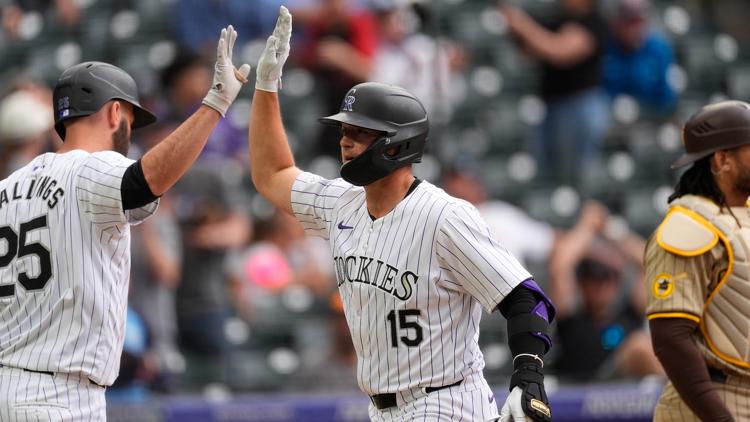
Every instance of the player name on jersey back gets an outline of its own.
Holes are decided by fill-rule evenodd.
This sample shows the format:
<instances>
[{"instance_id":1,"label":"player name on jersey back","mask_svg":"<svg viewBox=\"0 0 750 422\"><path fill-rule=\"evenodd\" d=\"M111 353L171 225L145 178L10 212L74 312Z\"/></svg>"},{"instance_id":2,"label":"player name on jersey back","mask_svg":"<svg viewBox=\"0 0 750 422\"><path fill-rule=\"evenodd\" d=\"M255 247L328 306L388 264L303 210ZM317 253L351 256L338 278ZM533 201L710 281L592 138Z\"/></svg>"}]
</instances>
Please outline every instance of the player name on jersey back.
<instances>
[{"instance_id":1,"label":"player name on jersey back","mask_svg":"<svg viewBox=\"0 0 750 422\"><path fill-rule=\"evenodd\" d=\"M58 181L49 176L45 176L39 179L35 178L30 178L23 181L16 181L13 185L0 190L0 209L7 205L12 201L40 198L46 201L49 209L54 209L60 200L65 195L65 191L60 187Z\"/></svg>"}]
</instances>

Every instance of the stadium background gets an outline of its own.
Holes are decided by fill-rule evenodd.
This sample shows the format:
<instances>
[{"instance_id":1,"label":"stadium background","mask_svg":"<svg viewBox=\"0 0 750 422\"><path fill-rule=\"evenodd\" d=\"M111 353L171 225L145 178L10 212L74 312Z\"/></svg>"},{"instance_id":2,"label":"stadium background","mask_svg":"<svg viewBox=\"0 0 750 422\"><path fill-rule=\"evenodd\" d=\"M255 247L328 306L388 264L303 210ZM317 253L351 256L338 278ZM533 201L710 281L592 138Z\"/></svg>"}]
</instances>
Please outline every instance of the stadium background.
<instances>
[{"instance_id":1,"label":"stadium background","mask_svg":"<svg viewBox=\"0 0 750 422\"><path fill-rule=\"evenodd\" d=\"M133 313L129 316L122 384L108 392L110 420L365 421L367 398L357 391L350 357L328 349L346 339L333 286L325 269L308 270L320 245L298 244L293 224L275 213L252 191L242 150L251 96L251 83L240 95L214 142L221 146L207 153L198 171L175 195L165 198L167 213L139 235L156 234L177 275L162 272L160 278L172 280L154 288L153 254L134 252ZM750 30L742 19L750 14L750 6L741 0L653 0L648 11L650 25L668 39L675 56L666 76L678 99L667 111L655 112L627 94L611 98L609 127L597 158L586 164L584 183L563 185L541 173L527 144L535 126L544 118L544 103L538 95L538 65L521 54L494 2L481 0L435 0L417 3L423 15L411 14L412 24L423 18L416 30L459 51L445 91L432 90L433 124L428 155L417 169L418 176L439 184L446 169L463 169L484 183L489 197L518 206L534 218L561 230L573 227L586 200L597 199L609 210L611 230L628 230L647 237L659 222L677 175L668 165L680 152L679 124L703 104L727 98L750 99ZM0 96L24 88L44 96L62 69L84 60L102 60L123 67L137 79L145 102L168 123L177 115L165 87L171 74L197 56L212 60L210 51L220 24L233 23L240 34L234 62L256 64L280 2L273 0L91 0L26 1L4 0L2 4L4 33L0 36ZM555 375L553 366L547 381L556 421L648 420L663 381L660 377L605 377L577 383ZM320 154L316 145L317 117L326 114L324 86L299 53L304 35L296 20L291 59L285 71L281 101L290 141L300 166L327 176L337 175L337 159ZM501 320L485 316L480 340L487 361L486 376L501 398L510 372ZM204 317L195 313L175 317L164 309L201 308L202 302L189 295L205 294L199 287L185 294L181 281L197 272L220 298L211 302L213 323L193 333L175 332L176 317L183 326ZM134 135L135 157L169 128L169 123ZM513 0L536 17L551 14L557 4L552 0ZM550 270L545 260L530 259L527 263L543 284ZM206 350L186 344L181 334L212 337ZM377 13L390 2L349 1L352 9L371 7ZM51 150L58 141L49 130L37 147ZM292 11L317 6L315 0L288 2ZM201 224L219 240L190 231ZM168 322L165 327L152 327L154 319ZM624 282L619 295L627 296L628 282ZM205 193L186 196L192 188Z\"/></svg>"}]
</instances>

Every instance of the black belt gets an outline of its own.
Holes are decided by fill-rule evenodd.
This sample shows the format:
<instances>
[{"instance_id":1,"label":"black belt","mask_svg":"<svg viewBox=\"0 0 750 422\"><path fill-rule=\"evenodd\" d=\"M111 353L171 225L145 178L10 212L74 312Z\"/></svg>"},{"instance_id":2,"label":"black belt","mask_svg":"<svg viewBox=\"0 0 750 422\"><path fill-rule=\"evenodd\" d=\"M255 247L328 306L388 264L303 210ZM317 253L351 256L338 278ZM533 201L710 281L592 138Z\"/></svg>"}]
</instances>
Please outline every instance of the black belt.
<instances>
[{"instance_id":1,"label":"black belt","mask_svg":"<svg viewBox=\"0 0 750 422\"><path fill-rule=\"evenodd\" d=\"M26 372L43 374L46 375L50 376L54 376L56 374L53 372L47 371L29 370L31 369L21 368L17 368ZM94 385L102 388L106 388L106 387L95 382L89 378L87 378L88 381ZM7 366L0 364L0 368L5 367L3 366L8 367Z\"/></svg>"},{"instance_id":2,"label":"black belt","mask_svg":"<svg viewBox=\"0 0 750 422\"><path fill-rule=\"evenodd\" d=\"M385 393L381 394L370 396L372 403L380 410L396 406L397 404L396 393ZM447 388L453 387L461 384L463 380L460 380L452 384L436 387L427 387L424 389L427 394Z\"/></svg>"},{"instance_id":3,"label":"black belt","mask_svg":"<svg viewBox=\"0 0 750 422\"><path fill-rule=\"evenodd\" d=\"M46 374L44 375L54 376L54 374L53 372L45 371L29 370L31 369L19 368L22 369L24 371L33 373Z\"/></svg>"},{"instance_id":4,"label":"black belt","mask_svg":"<svg viewBox=\"0 0 750 422\"><path fill-rule=\"evenodd\" d=\"M717 368L711 367L709 365L708 370L711 381L722 384L726 383L728 377L724 372Z\"/></svg>"}]
</instances>

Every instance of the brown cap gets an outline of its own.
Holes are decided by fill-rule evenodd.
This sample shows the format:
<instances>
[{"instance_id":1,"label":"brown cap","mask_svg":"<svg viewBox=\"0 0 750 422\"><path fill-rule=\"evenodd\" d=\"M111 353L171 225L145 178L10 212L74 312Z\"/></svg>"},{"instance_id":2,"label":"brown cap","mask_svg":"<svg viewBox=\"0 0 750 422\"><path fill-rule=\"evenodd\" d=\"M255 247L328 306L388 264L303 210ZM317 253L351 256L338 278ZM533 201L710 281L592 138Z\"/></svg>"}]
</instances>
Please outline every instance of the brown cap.
<instances>
[{"instance_id":1,"label":"brown cap","mask_svg":"<svg viewBox=\"0 0 750 422\"><path fill-rule=\"evenodd\" d=\"M707 105L690 117L683 127L682 134L682 141L685 148L685 154L672 164L671 168L675 169L692 163L717 151L735 148L750 143L750 104L742 101L731 100Z\"/></svg>"}]
</instances>

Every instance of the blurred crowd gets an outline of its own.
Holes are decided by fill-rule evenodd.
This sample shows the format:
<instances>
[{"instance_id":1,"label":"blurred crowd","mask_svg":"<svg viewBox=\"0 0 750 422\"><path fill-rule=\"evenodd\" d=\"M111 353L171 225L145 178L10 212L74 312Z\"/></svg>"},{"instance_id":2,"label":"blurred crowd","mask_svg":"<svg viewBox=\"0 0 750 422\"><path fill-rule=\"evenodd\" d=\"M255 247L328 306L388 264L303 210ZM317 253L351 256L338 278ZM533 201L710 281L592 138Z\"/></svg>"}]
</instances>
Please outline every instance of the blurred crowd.
<instances>
[{"instance_id":1,"label":"blurred crowd","mask_svg":"<svg viewBox=\"0 0 750 422\"><path fill-rule=\"evenodd\" d=\"M528 267L552 297L558 312L550 372L564 382L613 381L663 375L645 330L643 264L644 231L631 228L619 209L598 198L591 184L603 183L594 171L607 150L607 140L623 135L623 113L635 109L637 118L668 124L679 123L684 70L671 43L680 35L661 19L656 6L647 0L582 0L481 2L477 1L337 0L178 0L173 2L38 0L2 1L2 46L8 50L30 45L33 16L56 29L54 33L76 40L89 16L109 3L116 9L139 10L159 2L167 19L158 40L169 39L169 48L158 50L144 102L160 115L157 126L134 133L132 155L137 157L198 107L211 82L211 55L219 29L230 22L237 28L244 61L256 64L260 38L271 31L279 4L288 5L296 21L289 70L285 72L283 102L315 101L300 114L287 116L291 141L302 167L334 178L338 170L338 133L305 122L338 110L340 100L352 85L369 79L403 86L423 100L432 119L431 156L415 168L417 174L477 206L499 241ZM356 390L355 359L325 242L306 237L295 219L272 208L254 191L249 179L247 148L248 90L213 133L197 165L162 200L156 217L134 229L130 305L122 370L111 397L138 400L150 394L199 391L220 395L238 391L313 390ZM464 37L452 37L450 6L464 3L480 8L490 43L498 55L511 54L532 81L515 89L537 102L513 104L512 108L534 104L538 118L531 119L511 153L524 153L522 161L493 161L476 132L460 143L454 123L466 113L466 97L479 94L456 91L462 80L488 66ZM51 80L26 69L34 59L25 55L25 61L4 64L0 109L0 174L3 178L41 152L54 150L61 143L52 129ZM549 199L550 190L565 184L575 196L562 201L565 219L546 218L531 201L504 193L486 169L501 167ZM715 26L703 29L728 35L741 55L750 36L714 3L744 5L740 2L661 1L685 6L668 13L710 13ZM495 344L504 340L503 325L482 330L489 382L499 382L510 374L508 359ZM121 59L106 49L94 57L85 49L77 52L76 61ZM473 88L479 93L499 83L485 74ZM503 144L503 127L494 136L489 142ZM480 97L485 112L496 103ZM482 123L479 111L467 121ZM667 202L653 206L655 214Z\"/></svg>"}]
</instances>

